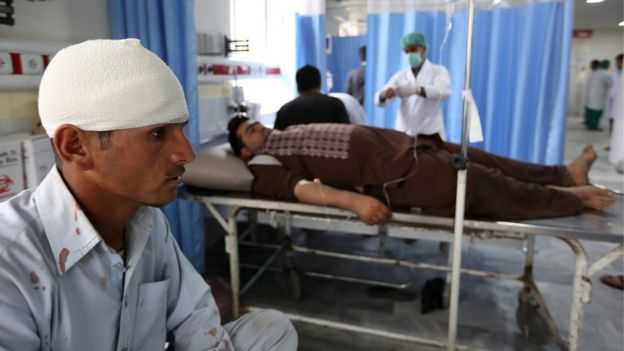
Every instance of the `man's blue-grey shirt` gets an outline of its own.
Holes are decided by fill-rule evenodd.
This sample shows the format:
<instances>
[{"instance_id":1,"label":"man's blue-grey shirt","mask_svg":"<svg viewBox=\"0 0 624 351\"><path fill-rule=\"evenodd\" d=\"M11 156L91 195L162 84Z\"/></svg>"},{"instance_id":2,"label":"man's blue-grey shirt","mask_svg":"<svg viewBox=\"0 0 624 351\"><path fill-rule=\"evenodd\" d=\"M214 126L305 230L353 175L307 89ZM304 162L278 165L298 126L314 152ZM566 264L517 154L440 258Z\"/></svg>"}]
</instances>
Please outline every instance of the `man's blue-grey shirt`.
<instances>
[{"instance_id":1,"label":"man's blue-grey shirt","mask_svg":"<svg viewBox=\"0 0 624 351\"><path fill-rule=\"evenodd\" d=\"M174 341L176 350L204 350L229 349L231 343L228 335L221 326L219 313L209 287L180 251L161 211L150 207L141 207L126 226L125 263L120 255L108 247L89 221L65 184L57 169L55 166L37 188L27 190L0 204L0 350L162 350L167 336Z\"/></svg>"}]
</instances>

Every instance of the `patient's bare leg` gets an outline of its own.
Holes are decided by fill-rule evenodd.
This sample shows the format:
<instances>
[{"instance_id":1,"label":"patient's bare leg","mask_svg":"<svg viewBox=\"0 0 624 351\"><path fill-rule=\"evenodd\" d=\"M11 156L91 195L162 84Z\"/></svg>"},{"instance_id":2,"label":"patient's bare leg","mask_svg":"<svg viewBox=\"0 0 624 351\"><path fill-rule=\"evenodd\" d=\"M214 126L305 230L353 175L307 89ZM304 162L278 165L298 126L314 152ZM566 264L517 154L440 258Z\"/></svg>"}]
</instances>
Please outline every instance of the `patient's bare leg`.
<instances>
[{"instance_id":1,"label":"patient's bare leg","mask_svg":"<svg viewBox=\"0 0 624 351\"><path fill-rule=\"evenodd\" d=\"M577 158L566 165L566 167L574 183L579 186L589 184L588 174L594 161L597 159L597 155L592 145L587 145L583 150L583 152Z\"/></svg>"},{"instance_id":2,"label":"patient's bare leg","mask_svg":"<svg viewBox=\"0 0 624 351\"><path fill-rule=\"evenodd\" d=\"M584 207L596 210L602 210L612 205L615 200L613 194L607 189L602 189L587 185L570 187L549 186L551 188L562 191L568 192L580 199L584 206Z\"/></svg>"}]
</instances>

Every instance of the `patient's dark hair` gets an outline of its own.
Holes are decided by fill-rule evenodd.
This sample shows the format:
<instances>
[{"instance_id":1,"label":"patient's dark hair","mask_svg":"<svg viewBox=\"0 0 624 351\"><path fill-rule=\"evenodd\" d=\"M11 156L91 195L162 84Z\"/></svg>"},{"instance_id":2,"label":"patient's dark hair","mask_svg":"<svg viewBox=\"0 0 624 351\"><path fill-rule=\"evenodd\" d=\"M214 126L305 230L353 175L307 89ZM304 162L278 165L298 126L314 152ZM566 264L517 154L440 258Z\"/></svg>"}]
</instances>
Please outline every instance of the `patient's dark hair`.
<instances>
[{"instance_id":1,"label":"patient's dark hair","mask_svg":"<svg viewBox=\"0 0 624 351\"><path fill-rule=\"evenodd\" d=\"M296 73L296 78L297 88L299 92L304 92L311 89L317 89L321 87L321 78L320 71L315 67L311 65L305 65L299 69Z\"/></svg>"},{"instance_id":2,"label":"patient's dark hair","mask_svg":"<svg viewBox=\"0 0 624 351\"><path fill-rule=\"evenodd\" d=\"M245 146L241 140L236 133L241 124L242 124L250 118L240 116L236 116L231 119L228 124L228 140L230 144L232 149L237 156L240 156L242 148Z\"/></svg>"}]
</instances>

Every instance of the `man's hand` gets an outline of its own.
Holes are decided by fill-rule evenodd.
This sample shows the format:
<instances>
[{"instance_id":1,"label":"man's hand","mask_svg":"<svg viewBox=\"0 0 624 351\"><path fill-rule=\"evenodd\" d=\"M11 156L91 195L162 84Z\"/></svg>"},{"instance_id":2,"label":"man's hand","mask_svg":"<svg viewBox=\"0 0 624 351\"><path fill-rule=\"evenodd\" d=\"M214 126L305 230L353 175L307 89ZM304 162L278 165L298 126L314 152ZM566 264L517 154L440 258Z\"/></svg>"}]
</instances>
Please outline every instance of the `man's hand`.
<instances>
[{"instance_id":1,"label":"man's hand","mask_svg":"<svg viewBox=\"0 0 624 351\"><path fill-rule=\"evenodd\" d=\"M391 213L390 209L377 199L365 195L355 194L354 198L350 210L357 214L357 215L365 224L372 225L385 221L391 218Z\"/></svg>"}]
</instances>

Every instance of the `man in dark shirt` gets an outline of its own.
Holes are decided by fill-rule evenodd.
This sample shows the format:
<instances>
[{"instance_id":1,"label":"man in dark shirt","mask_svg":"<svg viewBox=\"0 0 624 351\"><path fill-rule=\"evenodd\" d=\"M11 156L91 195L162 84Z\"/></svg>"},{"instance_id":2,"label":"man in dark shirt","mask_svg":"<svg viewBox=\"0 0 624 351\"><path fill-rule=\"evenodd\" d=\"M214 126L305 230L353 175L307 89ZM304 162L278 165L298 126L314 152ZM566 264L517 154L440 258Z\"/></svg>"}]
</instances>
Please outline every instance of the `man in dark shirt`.
<instances>
[{"instance_id":1,"label":"man in dark shirt","mask_svg":"<svg viewBox=\"0 0 624 351\"><path fill-rule=\"evenodd\" d=\"M282 200L330 206L350 210L366 223L371 224L387 220L391 214L387 205L401 208L420 207L424 214L453 216L455 207L456 173L449 164L450 157L460 149L459 145L443 142L438 135L419 135L416 139L398 131L355 125L315 124L293 126L284 131L271 130L254 121L239 117L231 120L228 126L230 144L236 154L249 161L248 165L255 178L252 188L254 193ZM526 163L493 155L470 147L466 196L466 216L510 220L567 216L578 214L585 208L601 210L611 205L615 199L609 191L588 185L587 173L597 156L592 147L587 147L578 158L566 165L546 166Z\"/></svg>"},{"instance_id":2,"label":"man in dark shirt","mask_svg":"<svg viewBox=\"0 0 624 351\"><path fill-rule=\"evenodd\" d=\"M347 76L347 85L346 92L356 98L361 105L365 104L364 103L364 88L365 82L366 60L366 46L362 46L359 50L359 55L361 62L360 66L350 71Z\"/></svg>"},{"instance_id":3,"label":"man in dark shirt","mask_svg":"<svg viewBox=\"0 0 624 351\"><path fill-rule=\"evenodd\" d=\"M339 99L325 95L320 92L321 82L321 78L319 70L315 66L307 65L298 70L296 74L297 88L300 96L282 106L277 113L274 128L278 130L284 130L289 126L298 124L321 123L340 123L349 124L349 119L348 114L344 105Z\"/></svg>"}]
</instances>

